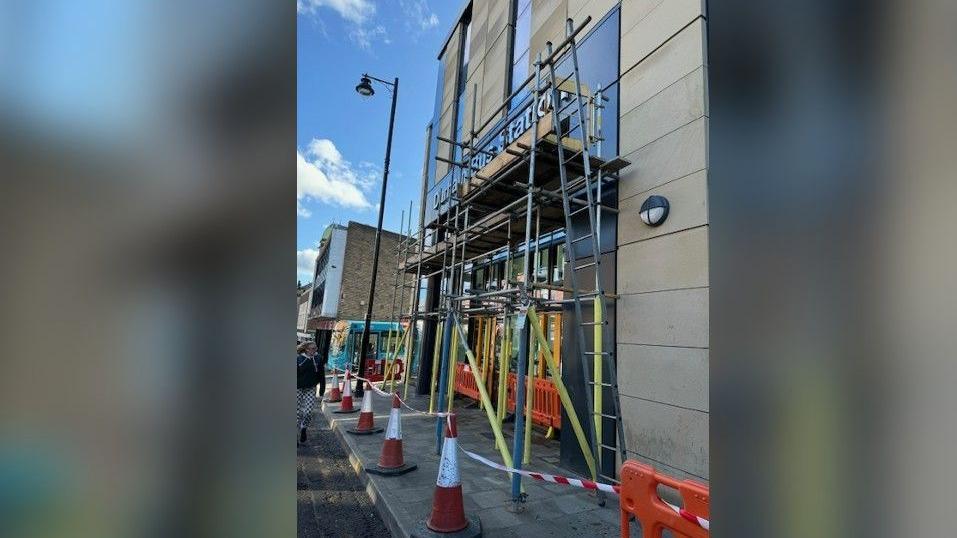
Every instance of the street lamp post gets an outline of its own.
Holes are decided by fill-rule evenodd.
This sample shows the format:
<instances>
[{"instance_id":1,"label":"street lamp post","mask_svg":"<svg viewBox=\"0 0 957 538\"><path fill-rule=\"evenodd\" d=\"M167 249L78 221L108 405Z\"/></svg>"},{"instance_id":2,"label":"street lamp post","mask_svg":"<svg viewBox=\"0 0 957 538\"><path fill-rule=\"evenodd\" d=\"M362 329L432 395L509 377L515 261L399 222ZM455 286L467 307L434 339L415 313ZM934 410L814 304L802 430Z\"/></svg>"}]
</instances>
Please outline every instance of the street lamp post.
<instances>
[{"instance_id":1,"label":"street lamp post","mask_svg":"<svg viewBox=\"0 0 957 538\"><path fill-rule=\"evenodd\" d=\"M370 335L370 327L373 309L375 288L378 265L381 236L386 196L394 127L394 123L399 81L397 76L392 83L363 73L360 82L356 87L356 92L365 97L370 97L375 93L370 81L374 80L391 88L392 98L386 150L384 162L383 177L378 214L378 221L375 235L372 268L372 275L362 336L359 351L358 375L365 377L365 361ZM354 393L357 398L363 396L363 384L359 382Z\"/></svg>"}]
</instances>

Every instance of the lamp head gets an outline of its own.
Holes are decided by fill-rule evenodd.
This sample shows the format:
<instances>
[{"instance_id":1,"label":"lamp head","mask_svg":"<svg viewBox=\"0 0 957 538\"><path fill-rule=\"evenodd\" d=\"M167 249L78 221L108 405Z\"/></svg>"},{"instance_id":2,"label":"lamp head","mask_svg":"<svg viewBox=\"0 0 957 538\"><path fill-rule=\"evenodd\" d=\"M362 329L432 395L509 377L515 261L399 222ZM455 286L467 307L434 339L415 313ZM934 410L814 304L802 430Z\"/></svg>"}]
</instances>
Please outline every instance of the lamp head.
<instances>
[{"instance_id":1,"label":"lamp head","mask_svg":"<svg viewBox=\"0 0 957 538\"><path fill-rule=\"evenodd\" d=\"M360 82L355 89L361 96L365 97L369 97L374 95L374 90L372 86L371 81L367 76L362 76Z\"/></svg>"}]
</instances>

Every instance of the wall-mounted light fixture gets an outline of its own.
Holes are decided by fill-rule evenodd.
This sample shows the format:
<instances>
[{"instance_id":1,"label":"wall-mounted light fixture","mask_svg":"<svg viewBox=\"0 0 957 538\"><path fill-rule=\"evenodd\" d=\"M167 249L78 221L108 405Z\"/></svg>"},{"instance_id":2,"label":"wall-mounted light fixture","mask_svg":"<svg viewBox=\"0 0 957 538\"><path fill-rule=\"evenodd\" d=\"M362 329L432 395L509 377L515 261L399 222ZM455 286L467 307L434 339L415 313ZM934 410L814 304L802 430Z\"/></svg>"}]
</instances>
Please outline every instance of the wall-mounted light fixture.
<instances>
[{"instance_id":1,"label":"wall-mounted light fixture","mask_svg":"<svg viewBox=\"0 0 957 538\"><path fill-rule=\"evenodd\" d=\"M647 198L640 207L640 216L643 222L650 226L659 226L665 221L669 213L670 205L668 201L664 196L654 195Z\"/></svg>"}]
</instances>

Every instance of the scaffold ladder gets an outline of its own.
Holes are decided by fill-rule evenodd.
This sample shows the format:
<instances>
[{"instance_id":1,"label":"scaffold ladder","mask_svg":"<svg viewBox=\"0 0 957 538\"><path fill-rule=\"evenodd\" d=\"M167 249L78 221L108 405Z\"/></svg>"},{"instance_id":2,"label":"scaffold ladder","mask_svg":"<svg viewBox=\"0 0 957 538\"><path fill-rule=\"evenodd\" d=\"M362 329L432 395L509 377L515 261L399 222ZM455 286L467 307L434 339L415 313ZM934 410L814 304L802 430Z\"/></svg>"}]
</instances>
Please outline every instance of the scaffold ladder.
<instances>
[{"instance_id":1,"label":"scaffold ladder","mask_svg":"<svg viewBox=\"0 0 957 538\"><path fill-rule=\"evenodd\" d=\"M603 179L600 170L592 170L589 134L585 114L573 22L568 18L566 27L575 91L568 93L574 107L573 115L580 133L581 149L566 159L564 141L573 134L576 126L570 123L567 132L563 132L559 96L559 86L555 70L555 62L548 62L548 73L553 106L551 113L558 155L558 165L566 230L564 240L575 319L576 338L584 381L590 429L592 456L598 464L598 475L608 480L617 481L616 477L605 472L602 462L617 455L623 462L626 458L626 449L621 412L614 350L606 350L604 346L613 342L611 326L607 320L608 302L615 297L608 294L602 280L600 234L601 212L616 210L602 204L601 194ZM583 187L571 187L568 175L567 164L581 158ZM617 441L614 445L604 444L603 425L606 420L614 422L617 434ZM587 227L586 233L574 236L573 217L587 212ZM594 289L583 290L579 282L585 269L593 272ZM602 405L604 388L611 391L613 406L612 413L605 412ZM590 302L593 310L593 321L583 322L583 302ZM592 327L594 349L588 352L585 340L585 326ZM552 43L546 43L546 54L552 56ZM576 247L581 253L580 243L585 243L584 253L576 254ZM600 107L601 95L599 90L596 100ZM572 209L573 201L582 207ZM604 379L604 372L608 372L608 380Z\"/></svg>"}]
</instances>

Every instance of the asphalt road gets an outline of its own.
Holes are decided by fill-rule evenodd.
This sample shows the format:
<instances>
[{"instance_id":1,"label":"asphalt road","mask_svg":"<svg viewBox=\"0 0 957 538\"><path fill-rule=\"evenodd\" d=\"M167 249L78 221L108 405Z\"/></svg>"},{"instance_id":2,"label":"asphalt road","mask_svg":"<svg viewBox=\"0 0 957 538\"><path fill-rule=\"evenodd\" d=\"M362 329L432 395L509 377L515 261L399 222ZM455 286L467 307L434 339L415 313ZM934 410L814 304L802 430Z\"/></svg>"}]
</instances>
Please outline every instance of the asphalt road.
<instances>
[{"instance_id":1,"label":"asphalt road","mask_svg":"<svg viewBox=\"0 0 957 538\"><path fill-rule=\"evenodd\" d=\"M298 447L298 470L297 474L298 490L298 538L333 537L386 537L390 535L348 461L347 456L318 408L314 413L313 423L309 430L306 444Z\"/></svg>"}]
</instances>

